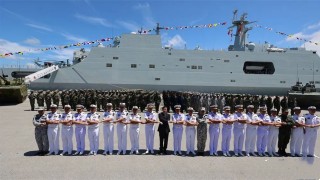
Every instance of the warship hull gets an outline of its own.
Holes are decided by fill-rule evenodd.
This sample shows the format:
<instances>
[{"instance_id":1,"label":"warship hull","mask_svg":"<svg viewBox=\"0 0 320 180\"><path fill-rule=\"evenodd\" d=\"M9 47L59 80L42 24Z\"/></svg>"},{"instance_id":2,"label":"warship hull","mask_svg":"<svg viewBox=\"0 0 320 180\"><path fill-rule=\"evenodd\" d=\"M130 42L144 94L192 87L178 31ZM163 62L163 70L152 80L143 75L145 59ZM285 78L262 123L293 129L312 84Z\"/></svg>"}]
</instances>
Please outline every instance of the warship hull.
<instances>
[{"instance_id":1,"label":"warship hull","mask_svg":"<svg viewBox=\"0 0 320 180\"><path fill-rule=\"evenodd\" d=\"M102 90L119 89L135 89L189 91L256 94L277 95L286 95L292 84L296 82L298 77L303 82L308 82L314 79L320 79L320 57L314 52L296 49L289 49L285 52L269 52L265 50L245 51L225 51L203 50L182 50L162 48L160 35L139 35L127 34L122 36L120 46L116 47L93 47L87 57L80 62L72 65L71 67L61 68L57 71L52 73L49 79L44 78L36 80L30 84L30 89L98 89ZM320 82L315 81L316 88L319 88ZM297 71L300 73L297 78Z\"/></svg>"}]
</instances>

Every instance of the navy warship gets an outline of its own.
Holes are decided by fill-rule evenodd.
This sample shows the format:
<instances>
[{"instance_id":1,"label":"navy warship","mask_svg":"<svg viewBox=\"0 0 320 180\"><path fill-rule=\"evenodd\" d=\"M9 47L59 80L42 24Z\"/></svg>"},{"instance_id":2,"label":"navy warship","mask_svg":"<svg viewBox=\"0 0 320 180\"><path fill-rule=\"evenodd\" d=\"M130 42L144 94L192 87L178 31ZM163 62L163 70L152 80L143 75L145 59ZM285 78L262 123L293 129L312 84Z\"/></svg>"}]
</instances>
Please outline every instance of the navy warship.
<instances>
[{"instance_id":1,"label":"navy warship","mask_svg":"<svg viewBox=\"0 0 320 180\"><path fill-rule=\"evenodd\" d=\"M267 43L261 44L257 44L247 41L247 33L254 28L247 26L252 23L247 20L247 14L245 13L238 18L235 13L231 28L236 28L234 36L234 44L229 46L227 51L207 50L196 49L192 50L184 49L174 49L168 46L162 47L160 32L162 28L158 25L155 30L156 34L124 34L120 37L114 38L111 46L106 47L102 45L93 48L88 52L82 49L74 52L73 64L56 70L50 73L49 78L43 78L30 82L29 88L34 89L94 89L103 90L126 89L133 89L187 91L209 92L240 93L275 95L286 95L291 86L297 81L297 71L301 81L306 82L313 80L316 88L319 88L320 81L320 58L315 51L308 51L304 48L299 47L291 48L279 48Z\"/></svg>"}]
</instances>

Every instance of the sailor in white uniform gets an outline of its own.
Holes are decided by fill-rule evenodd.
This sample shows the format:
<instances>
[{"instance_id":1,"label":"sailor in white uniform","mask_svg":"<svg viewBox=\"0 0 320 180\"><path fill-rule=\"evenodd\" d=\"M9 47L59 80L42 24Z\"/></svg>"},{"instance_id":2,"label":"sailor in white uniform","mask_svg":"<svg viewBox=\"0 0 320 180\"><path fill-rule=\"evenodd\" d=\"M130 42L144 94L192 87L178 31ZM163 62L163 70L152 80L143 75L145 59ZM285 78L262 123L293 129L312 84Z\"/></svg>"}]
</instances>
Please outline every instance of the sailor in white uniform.
<instances>
[{"instance_id":1,"label":"sailor in white uniform","mask_svg":"<svg viewBox=\"0 0 320 180\"><path fill-rule=\"evenodd\" d=\"M247 108L247 123L246 130L245 147L246 154L249 158L249 156L256 156L256 154L254 153L256 141L257 133L257 127L259 123L257 114L254 113L254 106L252 105L248 105Z\"/></svg>"},{"instance_id":2,"label":"sailor in white uniform","mask_svg":"<svg viewBox=\"0 0 320 180\"><path fill-rule=\"evenodd\" d=\"M235 122L234 117L231 113L230 115L230 106L225 106L224 108L224 112L222 116L222 121L223 125L222 130L222 141L221 143L223 155L226 157L229 156L229 157L231 156L229 151L230 149L230 143L232 132L233 123Z\"/></svg>"},{"instance_id":3,"label":"sailor in white uniform","mask_svg":"<svg viewBox=\"0 0 320 180\"><path fill-rule=\"evenodd\" d=\"M279 132L279 128L281 125L281 119L278 115L277 117L277 109L274 108L272 109L271 110L270 122L271 121L269 128L268 140L267 145L267 150L270 157L276 156L280 156L279 155L276 151L276 149L275 149L277 144Z\"/></svg>"},{"instance_id":4,"label":"sailor in white uniform","mask_svg":"<svg viewBox=\"0 0 320 180\"><path fill-rule=\"evenodd\" d=\"M290 152L292 157L301 157L301 153L302 145L304 134L305 117L304 118L301 114L301 108L299 107L294 107L294 114L292 117L295 122L295 124L292 129L292 133L290 143Z\"/></svg>"},{"instance_id":5,"label":"sailor in white uniform","mask_svg":"<svg viewBox=\"0 0 320 180\"><path fill-rule=\"evenodd\" d=\"M260 113L258 114L258 118L260 122L259 121L259 125L257 129L257 149L259 156L266 156L265 152L268 140L269 128L269 123L271 122L270 117L267 113L266 114L267 108L265 107L260 107Z\"/></svg>"},{"instance_id":6,"label":"sailor in white uniform","mask_svg":"<svg viewBox=\"0 0 320 180\"><path fill-rule=\"evenodd\" d=\"M218 106L216 105L211 105L210 108L211 108L211 112L208 115L209 133L210 142L209 143L210 156L214 156L212 155L218 156L217 152L219 136L220 132L220 125L222 117L223 116L219 113L218 112Z\"/></svg>"},{"instance_id":7,"label":"sailor in white uniform","mask_svg":"<svg viewBox=\"0 0 320 180\"><path fill-rule=\"evenodd\" d=\"M154 143L155 127L155 123L157 123L157 114L151 110L154 108L153 104L148 104L147 107L147 111L144 115L145 122L146 124L145 128L146 144L146 150L145 154L152 153L150 154L154 154Z\"/></svg>"},{"instance_id":8,"label":"sailor in white uniform","mask_svg":"<svg viewBox=\"0 0 320 180\"><path fill-rule=\"evenodd\" d=\"M132 114L131 112L128 117L128 121L130 122L130 136L131 148L130 155L131 155L135 152L137 156L139 153L139 136L140 130L139 125L141 122L141 116L136 112L138 112L138 108L137 106L133 106L132 110Z\"/></svg>"},{"instance_id":9,"label":"sailor in white uniform","mask_svg":"<svg viewBox=\"0 0 320 180\"><path fill-rule=\"evenodd\" d=\"M180 155L182 155L181 148L182 135L183 131L183 126L185 117L184 116L180 111L181 106L179 105L175 105L174 108L175 108L175 112L172 117L173 129L173 133L174 139L173 144L174 142L174 155L177 155L177 152Z\"/></svg>"},{"instance_id":10,"label":"sailor in white uniform","mask_svg":"<svg viewBox=\"0 0 320 180\"><path fill-rule=\"evenodd\" d=\"M194 150L195 149L194 147L195 141L196 127L198 124L197 119L195 115L193 115L193 111L194 111L192 107L190 107L187 109L188 113L185 117L186 133L186 148L187 150L186 155L189 155L190 151L194 157L196 154Z\"/></svg>"},{"instance_id":11,"label":"sailor in white uniform","mask_svg":"<svg viewBox=\"0 0 320 180\"><path fill-rule=\"evenodd\" d=\"M99 131L100 115L96 112L97 110L97 106L93 104L91 105L90 106L90 111L87 115L86 119L88 124L88 135L90 146L90 151L89 155L97 155L97 153L99 146Z\"/></svg>"},{"instance_id":12,"label":"sailor in white uniform","mask_svg":"<svg viewBox=\"0 0 320 180\"><path fill-rule=\"evenodd\" d=\"M104 143L104 150L103 155L106 155L108 152L110 156L111 154L112 156L114 145L114 125L113 123L115 119L115 113L112 109L112 103L107 103L106 106L105 111L103 114L103 119L102 121L103 125Z\"/></svg>"},{"instance_id":13,"label":"sailor in white uniform","mask_svg":"<svg viewBox=\"0 0 320 180\"><path fill-rule=\"evenodd\" d=\"M83 155L85 148L85 139L87 122L86 121L87 114L83 112L84 106L82 105L77 105L76 107L77 113L74 114L74 119L73 124L75 124L75 132L77 147L77 152L73 154L75 155Z\"/></svg>"},{"instance_id":14,"label":"sailor in white uniform","mask_svg":"<svg viewBox=\"0 0 320 180\"><path fill-rule=\"evenodd\" d=\"M119 108L120 108L118 112L116 114L116 118L115 122L117 123L117 128L118 146L118 153L116 154L120 155L122 151L123 155L127 154L126 153L127 147L127 124L129 124L128 119L128 113L125 109L125 103L120 103Z\"/></svg>"},{"instance_id":15,"label":"sailor in white uniform","mask_svg":"<svg viewBox=\"0 0 320 180\"><path fill-rule=\"evenodd\" d=\"M58 155L59 149L59 141L60 127L59 129L60 114L57 113L57 105L53 104L50 107L51 112L48 113L46 118L46 122L48 125L48 133L49 147L49 151L48 155L52 155L53 153L56 155Z\"/></svg>"},{"instance_id":16,"label":"sailor in white uniform","mask_svg":"<svg viewBox=\"0 0 320 180\"><path fill-rule=\"evenodd\" d=\"M247 121L247 117L246 114L243 113L243 105L238 105L234 108L236 108L236 112L234 114L234 119L237 121L235 121L233 130L234 136L234 148L235 156L243 156L242 152L244 140L244 135L245 125Z\"/></svg>"},{"instance_id":17,"label":"sailor in white uniform","mask_svg":"<svg viewBox=\"0 0 320 180\"><path fill-rule=\"evenodd\" d=\"M320 120L318 116L316 114L315 116L316 108L315 106L310 106L309 108L308 106L309 113L304 116L305 118L305 126L306 132L304 136L303 142L303 146L302 151L304 157L308 156L309 157L315 157L314 151L317 138L318 131L320 124Z\"/></svg>"},{"instance_id":18,"label":"sailor in white uniform","mask_svg":"<svg viewBox=\"0 0 320 180\"><path fill-rule=\"evenodd\" d=\"M73 144L72 140L73 132L72 122L74 121L74 116L71 112L71 106L69 105L65 105L64 108L65 112L61 114L60 123L62 124L61 131L61 135L63 146L63 151L60 155L62 156L68 153L68 155L71 155L73 150Z\"/></svg>"}]
</instances>

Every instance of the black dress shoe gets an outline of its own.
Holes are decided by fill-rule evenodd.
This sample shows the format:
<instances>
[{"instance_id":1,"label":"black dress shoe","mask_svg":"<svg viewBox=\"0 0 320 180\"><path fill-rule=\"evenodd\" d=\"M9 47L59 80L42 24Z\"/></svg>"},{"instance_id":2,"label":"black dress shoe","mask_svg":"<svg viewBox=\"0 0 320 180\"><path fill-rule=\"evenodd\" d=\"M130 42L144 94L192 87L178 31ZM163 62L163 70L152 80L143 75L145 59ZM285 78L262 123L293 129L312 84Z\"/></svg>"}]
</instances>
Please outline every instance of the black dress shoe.
<instances>
[{"instance_id":1,"label":"black dress shoe","mask_svg":"<svg viewBox=\"0 0 320 180\"><path fill-rule=\"evenodd\" d=\"M39 156L43 155L43 151L39 151L34 155Z\"/></svg>"},{"instance_id":2,"label":"black dress shoe","mask_svg":"<svg viewBox=\"0 0 320 180\"><path fill-rule=\"evenodd\" d=\"M166 152L165 150L163 154L167 155L167 150Z\"/></svg>"}]
</instances>

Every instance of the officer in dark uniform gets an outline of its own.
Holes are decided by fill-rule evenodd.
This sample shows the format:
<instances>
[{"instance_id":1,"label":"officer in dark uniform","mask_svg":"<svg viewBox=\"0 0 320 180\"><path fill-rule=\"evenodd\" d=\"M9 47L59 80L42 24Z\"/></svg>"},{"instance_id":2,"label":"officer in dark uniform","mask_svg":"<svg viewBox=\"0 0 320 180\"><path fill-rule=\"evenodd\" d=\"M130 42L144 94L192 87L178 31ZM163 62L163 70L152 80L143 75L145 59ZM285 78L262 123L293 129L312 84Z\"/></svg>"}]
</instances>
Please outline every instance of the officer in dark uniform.
<instances>
[{"instance_id":1,"label":"officer in dark uniform","mask_svg":"<svg viewBox=\"0 0 320 180\"><path fill-rule=\"evenodd\" d=\"M281 156L287 156L286 149L289 142L291 133L291 129L292 127L295 123L292 117L293 116L288 116L288 109L282 109L282 113L280 117L281 117L281 127L279 128L278 143L278 154Z\"/></svg>"},{"instance_id":2,"label":"officer in dark uniform","mask_svg":"<svg viewBox=\"0 0 320 180\"><path fill-rule=\"evenodd\" d=\"M160 123L159 124L158 129L160 140L160 148L159 154L167 154L167 150L168 138L170 130L169 124L170 118L170 114L168 114L167 109L168 108L164 106L163 108L162 106L162 112L158 115Z\"/></svg>"}]
</instances>

